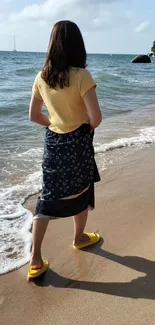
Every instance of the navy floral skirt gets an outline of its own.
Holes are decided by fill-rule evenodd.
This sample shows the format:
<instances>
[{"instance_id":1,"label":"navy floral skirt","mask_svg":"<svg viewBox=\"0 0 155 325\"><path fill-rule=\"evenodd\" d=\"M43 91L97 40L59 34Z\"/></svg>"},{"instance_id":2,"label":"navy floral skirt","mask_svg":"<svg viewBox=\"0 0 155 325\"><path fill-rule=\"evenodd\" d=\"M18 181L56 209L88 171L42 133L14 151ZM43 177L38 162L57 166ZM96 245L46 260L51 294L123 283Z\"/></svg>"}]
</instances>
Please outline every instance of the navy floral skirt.
<instances>
[{"instance_id":1,"label":"navy floral skirt","mask_svg":"<svg viewBox=\"0 0 155 325\"><path fill-rule=\"evenodd\" d=\"M61 218L75 215L89 208L93 209L95 207L94 192L94 182L100 181L100 177L98 171L94 157L94 153L93 140L94 132L88 124L84 124L76 130L66 134L58 134L47 128L46 131L43 160L42 169L43 167L43 180L41 196L38 198L36 210L36 215L45 215L51 217ZM68 198L68 197L77 195L80 194L74 198Z\"/></svg>"}]
</instances>

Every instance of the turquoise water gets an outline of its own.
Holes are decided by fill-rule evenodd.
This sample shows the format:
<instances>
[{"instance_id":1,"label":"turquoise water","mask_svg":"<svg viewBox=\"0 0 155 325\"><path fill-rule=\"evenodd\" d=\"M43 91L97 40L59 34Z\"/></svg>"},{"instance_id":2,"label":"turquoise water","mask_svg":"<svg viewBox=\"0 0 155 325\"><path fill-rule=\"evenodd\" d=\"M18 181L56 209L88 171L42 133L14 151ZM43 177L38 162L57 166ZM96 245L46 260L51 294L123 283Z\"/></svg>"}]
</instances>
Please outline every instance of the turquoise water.
<instances>
[{"instance_id":1,"label":"turquoise water","mask_svg":"<svg viewBox=\"0 0 155 325\"><path fill-rule=\"evenodd\" d=\"M32 219L32 214L23 208L22 204L28 196L40 190L41 186L41 166L44 132L44 128L38 126L30 122L28 118L28 110L32 86L35 76L44 64L45 54L41 53L0 52L0 164L0 183L1 187L0 198L0 266L0 273L6 272L25 263L29 259L30 243L30 236L29 229ZM110 168L113 164L116 168L136 150L140 150L144 146L149 144L155 142L155 112L154 114L155 94L154 88L155 82L155 61L153 58L151 64L131 64L132 55L92 55L88 55L88 70L90 70L97 84L97 92L104 119L102 124L96 132L95 143L96 156L101 171Z\"/></svg>"}]
</instances>

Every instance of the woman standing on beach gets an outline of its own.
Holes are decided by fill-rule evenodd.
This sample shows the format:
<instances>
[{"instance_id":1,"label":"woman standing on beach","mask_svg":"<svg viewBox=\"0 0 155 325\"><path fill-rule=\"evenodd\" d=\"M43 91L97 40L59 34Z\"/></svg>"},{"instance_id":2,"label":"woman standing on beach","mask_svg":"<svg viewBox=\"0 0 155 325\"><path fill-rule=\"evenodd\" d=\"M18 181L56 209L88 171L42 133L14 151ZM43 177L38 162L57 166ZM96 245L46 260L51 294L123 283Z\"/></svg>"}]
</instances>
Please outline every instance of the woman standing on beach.
<instances>
[{"instance_id":1,"label":"woman standing on beach","mask_svg":"<svg viewBox=\"0 0 155 325\"><path fill-rule=\"evenodd\" d=\"M56 23L52 31L51 35L45 64L41 72L39 72L34 82L29 114L30 120L46 127L46 131L43 160L43 178L42 191L41 195L38 199L36 210L36 214L33 221L33 238L32 255L30 263L30 269L28 272L28 278L34 278L39 276L47 270L49 266L48 262L42 260L41 251L41 245L50 219L74 216L74 233L73 248L78 249L97 243L100 239L100 235L95 233L84 233L84 229L87 221L88 213L88 208L94 209L94 182L98 182L100 178L94 158L93 138L94 130L101 122L102 118L95 90L96 85L91 75L86 69L86 52L84 42L80 31L75 23L68 21L61 21ZM43 102L46 106L50 117L46 117L42 112Z\"/></svg>"}]
</instances>

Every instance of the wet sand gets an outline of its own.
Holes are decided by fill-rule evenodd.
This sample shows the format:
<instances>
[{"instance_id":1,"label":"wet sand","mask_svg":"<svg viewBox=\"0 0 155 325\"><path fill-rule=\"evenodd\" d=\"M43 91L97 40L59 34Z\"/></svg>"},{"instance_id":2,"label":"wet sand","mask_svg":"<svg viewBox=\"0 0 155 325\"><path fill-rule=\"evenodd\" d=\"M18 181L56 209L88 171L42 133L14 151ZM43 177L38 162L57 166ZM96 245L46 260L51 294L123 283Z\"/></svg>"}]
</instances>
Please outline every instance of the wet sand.
<instances>
[{"instance_id":1,"label":"wet sand","mask_svg":"<svg viewBox=\"0 0 155 325\"><path fill-rule=\"evenodd\" d=\"M133 155L131 159L118 171L106 175L103 181L97 185L97 209L90 214L87 227L87 231L99 230L104 239L100 244L84 251L74 251L71 246L72 240L72 219L51 221L43 246L43 255L50 260L51 268L43 278L35 282L27 283L26 278L27 266L11 273L0 277L0 324L5 325L27 324L40 325L44 324L55 325L85 324L94 325L98 324L107 325L133 325L154 324L155 314L155 187L155 145L151 147ZM28 203L29 208L34 209L35 203L34 198L31 198Z\"/></svg>"}]
</instances>

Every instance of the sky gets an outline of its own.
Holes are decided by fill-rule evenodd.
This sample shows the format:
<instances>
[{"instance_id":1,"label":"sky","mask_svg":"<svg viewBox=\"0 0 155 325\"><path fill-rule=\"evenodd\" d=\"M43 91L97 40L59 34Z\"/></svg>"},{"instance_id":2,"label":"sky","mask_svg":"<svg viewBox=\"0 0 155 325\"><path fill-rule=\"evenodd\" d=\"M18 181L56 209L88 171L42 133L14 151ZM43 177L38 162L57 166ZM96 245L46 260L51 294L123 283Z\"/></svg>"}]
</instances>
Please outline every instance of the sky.
<instances>
[{"instance_id":1,"label":"sky","mask_svg":"<svg viewBox=\"0 0 155 325\"><path fill-rule=\"evenodd\" d=\"M125 53L123 54L133 53L140 54L149 52L155 37L155 21L154 17L155 11L155 1L151 0L147 1L143 0L0 0L0 50L13 50L13 34L16 35L17 50L22 51L35 51L46 52L48 44L50 33L53 26L58 20L67 19L71 20L78 24L82 32L88 53Z\"/></svg>"}]
</instances>

